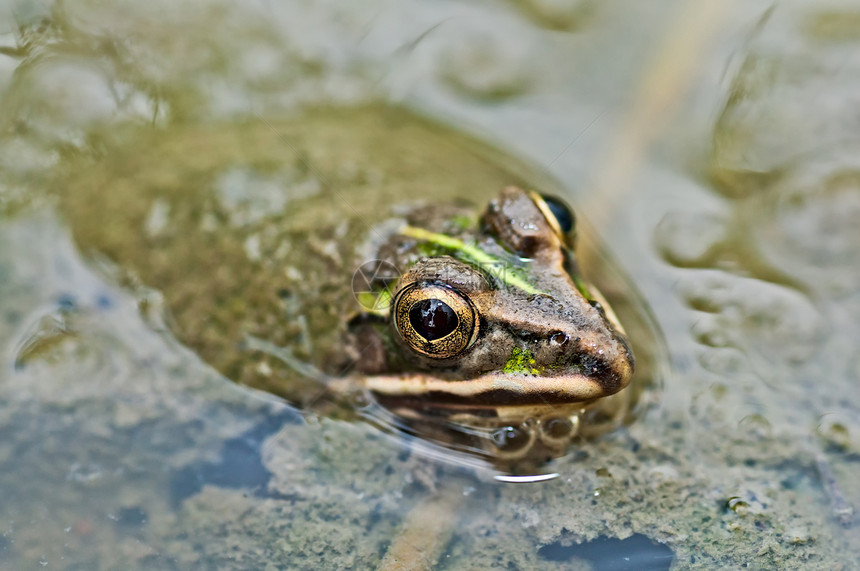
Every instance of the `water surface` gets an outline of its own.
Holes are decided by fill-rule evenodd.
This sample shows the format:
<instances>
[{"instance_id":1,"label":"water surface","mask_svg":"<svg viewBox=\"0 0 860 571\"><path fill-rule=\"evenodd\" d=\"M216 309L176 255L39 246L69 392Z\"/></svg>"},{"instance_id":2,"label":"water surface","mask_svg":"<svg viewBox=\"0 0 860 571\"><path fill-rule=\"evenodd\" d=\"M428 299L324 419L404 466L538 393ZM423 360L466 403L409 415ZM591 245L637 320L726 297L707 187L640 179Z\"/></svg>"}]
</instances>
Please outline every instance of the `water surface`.
<instances>
[{"instance_id":1,"label":"water surface","mask_svg":"<svg viewBox=\"0 0 860 571\"><path fill-rule=\"evenodd\" d=\"M857 2L731 3L711 14L705 3L569 2L337 2L233 3L216 0L192 3L156 2L5 3L0 9L5 54L0 61L0 483L0 569L376 567L416 525L416 512L433 514L453 532L442 540L438 568L752 568L849 567L857 560L858 527L849 523L850 506L860 504L860 393L858 264L860 197ZM90 183L92 213L119 185L146 188L182 186L156 164L168 141L187 148L187 164L211 151L205 132L263 133L272 137L265 152L255 153L263 135L249 137L244 147L271 176L255 179L247 168L218 173L224 201L254 223L284 200L312 200L327 188L363 186L371 195L345 194L358 209L374 207L361 196L396 201L397 182L417 172L464 177L430 161L449 140L460 141L498 172L537 181L552 175L637 289L662 332L666 355L630 426L588 443L547 467L559 477L531 485L499 483L488 472L408 454L411 445L368 424L308 413L234 383L179 341L164 318L164 293L132 279L116 258L85 246L80 219L61 197ZM366 139L390 104L426 137L426 161L405 162L395 149L341 144ZM458 510L440 509L428 480L460 500ZM334 222L320 209L302 219L311 226ZM152 159L147 178L125 166ZM111 220L88 214L93 230L110 228ZM164 213L155 209L149 222L156 236ZM331 109L326 129L319 127L319 109ZM307 133L279 125L318 125ZM481 188L476 203L497 190Z\"/></svg>"}]
</instances>

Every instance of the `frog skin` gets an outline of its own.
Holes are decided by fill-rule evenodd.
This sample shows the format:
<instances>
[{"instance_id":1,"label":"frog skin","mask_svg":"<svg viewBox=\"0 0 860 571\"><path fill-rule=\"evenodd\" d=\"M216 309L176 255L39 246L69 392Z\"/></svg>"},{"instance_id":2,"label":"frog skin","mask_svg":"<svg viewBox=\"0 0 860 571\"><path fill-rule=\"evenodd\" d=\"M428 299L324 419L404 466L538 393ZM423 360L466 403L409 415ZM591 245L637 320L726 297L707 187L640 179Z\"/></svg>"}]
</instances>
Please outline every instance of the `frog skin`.
<instances>
[{"instance_id":1,"label":"frog skin","mask_svg":"<svg viewBox=\"0 0 860 571\"><path fill-rule=\"evenodd\" d=\"M449 427L470 427L472 436L483 429L487 435L482 446L491 456L509 461L558 455L573 437L582 414L600 399L618 393L630 383L635 361L616 317L597 291L585 283L578 271L572 248L574 240L573 214L561 200L509 186L492 200L475 225L463 228L468 212L435 207L414 212L377 252L392 267L407 268L395 283L378 293L389 304L385 311L367 312L354 319L345 345L356 374L332 384L341 390L357 385L367 390L377 401L401 417L415 419L426 433L427 425L444 419Z\"/></svg>"}]
</instances>

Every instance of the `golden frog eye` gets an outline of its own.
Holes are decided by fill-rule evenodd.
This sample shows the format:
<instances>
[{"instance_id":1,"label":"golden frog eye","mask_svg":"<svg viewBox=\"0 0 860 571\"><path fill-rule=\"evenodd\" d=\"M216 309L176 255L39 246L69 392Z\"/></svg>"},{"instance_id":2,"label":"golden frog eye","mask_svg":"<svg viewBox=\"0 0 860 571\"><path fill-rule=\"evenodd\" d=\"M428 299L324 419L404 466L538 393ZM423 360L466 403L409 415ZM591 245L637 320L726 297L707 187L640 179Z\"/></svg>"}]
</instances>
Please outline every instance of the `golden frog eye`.
<instances>
[{"instance_id":1,"label":"golden frog eye","mask_svg":"<svg viewBox=\"0 0 860 571\"><path fill-rule=\"evenodd\" d=\"M575 234L575 215L568 205L560 199L552 195L540 194L534 191L528 193L555 232L562 240L572 240Z\"/></svg>"},{"instance_id":2,"label":"golden frog eye","mask_svg":"<svg viewBox=\"0 0 860 571\"><path fill-rule=\"evenodd\" d=\"M394 303L394 324L401 336L414 351L429 357L441 359L454 357L466 349L476 337L478 319L474 307L466 297L455 289L436 283L417 283L408 286L398 293Z\"/></svg>"}]
</instances>

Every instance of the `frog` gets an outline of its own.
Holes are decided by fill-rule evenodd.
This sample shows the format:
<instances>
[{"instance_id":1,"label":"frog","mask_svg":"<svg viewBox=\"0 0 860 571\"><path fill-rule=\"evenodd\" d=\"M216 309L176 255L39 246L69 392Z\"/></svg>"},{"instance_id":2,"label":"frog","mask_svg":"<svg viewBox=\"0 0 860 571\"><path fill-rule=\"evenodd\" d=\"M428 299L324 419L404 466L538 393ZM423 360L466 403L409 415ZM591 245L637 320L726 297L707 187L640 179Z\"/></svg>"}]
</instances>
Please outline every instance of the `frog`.
<instances>
[{"instance_id":1,"label":"frog","mask_svg":"<svg viewBox=\"0 0 860 571\"><path fill-rule=\"evenodd\" d=\"M622 307L625 325L649 331L634 290L609 260L597 274L599 289L586 280L573 248L594 249L594 241L582 241L583 226L560 196L565 192L551 178L483 142L394 106L308 109L296 118L158 127L118 126L91 135L96 151L71 153L63 159L61 179L45 186L56 193L57 209L77 246L97 270L139 299L140 314L153 327L178 341L229 381L275 396L309 414L352 421L362 419L457 459L475 459L505 473L530 473L565 453L575 441L594 437L630 421L637 398L632 345L613 309ZM636 347L637 370L648 369L649 352Z\"/></svg>"},{"instance_id":2,"label":"frog","mask_svg":"<svg viewBox=\"0 0 860 571\"><path fill-rule=\"evenodd\" d=\"M563 453L595 404L626 389L634 373L634 357L622 326L604 297L580 275L575 256L575 216L568 205L557 197L508 185L492 199L477 219L464 206L434 205L411 211L380 245L369 290L376 290L377 299L351 320L344 340L345 360L336 368L353 372L344 378L327 380L332 389L346 394L359 388L402 419L409 419L427 433L429 427L447 427L447 444L481 452L499 462L539 462ZM379 271L379 266L390 268L389 274Z\"/></svg>"}]
</instances>

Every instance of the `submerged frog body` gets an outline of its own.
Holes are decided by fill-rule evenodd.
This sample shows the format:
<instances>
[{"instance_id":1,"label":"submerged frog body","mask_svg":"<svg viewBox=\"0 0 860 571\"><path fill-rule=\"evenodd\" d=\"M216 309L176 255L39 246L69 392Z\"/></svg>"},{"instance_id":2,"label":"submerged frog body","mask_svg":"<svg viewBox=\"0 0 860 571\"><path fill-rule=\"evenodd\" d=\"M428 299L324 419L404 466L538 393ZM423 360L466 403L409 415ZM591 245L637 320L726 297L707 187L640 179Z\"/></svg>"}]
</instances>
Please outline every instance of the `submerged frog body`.
<instances>
[{"instance_id":1,"label":"submerged frog body","mask_svg":"<svg viewBox=\"0 0 860 571\"><path fill-rule=\"evenodd\" d=\"M111 276L140 295L145 316L170 332L228 379L279 395L300 407L339 417L371 416L380 426L395 426L443 446L478 454L505 470L528 470L563 452L574 438L599 433L624 421L635 394L625 388L633 373L633 358L623 332L607 302L581 276L573 251L575 227L572 212L560 201L521 188L554 186L530 169L476 142L394 108L307 111L296 120L113 130L100 135L99 154L71 154L56 185L59 209L82 252L111 261ZM609 269L590 273L621 312L626 326L643 329L642 315L623 279ZM647 368L649 354L637 346L638 369ZM357 289L356 278L367 278Z\"/></svg>"}]
</instances>

